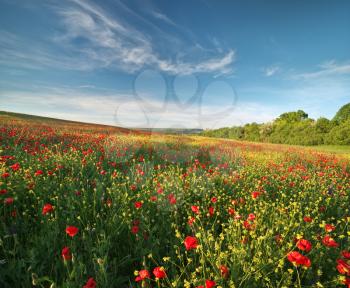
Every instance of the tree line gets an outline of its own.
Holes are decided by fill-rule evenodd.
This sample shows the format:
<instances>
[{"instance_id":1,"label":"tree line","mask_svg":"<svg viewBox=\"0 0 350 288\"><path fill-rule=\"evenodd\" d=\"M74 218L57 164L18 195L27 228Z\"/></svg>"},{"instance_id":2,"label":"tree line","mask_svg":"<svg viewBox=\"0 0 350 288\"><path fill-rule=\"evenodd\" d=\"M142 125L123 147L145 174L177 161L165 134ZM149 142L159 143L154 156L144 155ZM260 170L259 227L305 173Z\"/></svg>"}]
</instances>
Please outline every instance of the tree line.
<instances>
[{"instance_id":1,"label":"tree line","mask_svg":"<svg viewBox=\"0 0 350 288\"><path fill-rule=\"evenodd\" d=\"M350 102L339 109L335 116L330 120L324 117L315 120L308 117L308 114L301 110L294 112L289 112L281 114L278 118L271 122L262 124L254 123L250 123L243 126L237 126L203 131L200 135L211 137L227 138L241 140L287 144L298 145L320 145L324 144L331 145L350 145Z\"/></svg>"}]
</instances>

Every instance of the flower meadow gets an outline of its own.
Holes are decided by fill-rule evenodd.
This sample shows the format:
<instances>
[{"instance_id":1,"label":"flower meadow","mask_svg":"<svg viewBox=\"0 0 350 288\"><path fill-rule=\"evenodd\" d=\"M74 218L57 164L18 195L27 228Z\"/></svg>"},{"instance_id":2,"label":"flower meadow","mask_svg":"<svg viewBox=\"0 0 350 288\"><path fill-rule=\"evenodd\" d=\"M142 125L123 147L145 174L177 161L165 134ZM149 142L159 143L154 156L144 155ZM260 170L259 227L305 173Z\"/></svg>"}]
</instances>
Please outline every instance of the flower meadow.
<instances>
[{"instance_id":1,"label":"flower meadow","mask_svg":"<svg viewBox=\"0 0 350 288\"><path fill-rule=\"evenodd\" d=\"M194 136L169 136L131 131L103 126L54 121L41 122L13 117L2 117L0 131L0 208L1 212L0 241L0 287L195 287L200 288L231 287L350 287L350 246L349 242L350 166L349 159L298 147L251 143Z\"/></svg>"}]
</instances>

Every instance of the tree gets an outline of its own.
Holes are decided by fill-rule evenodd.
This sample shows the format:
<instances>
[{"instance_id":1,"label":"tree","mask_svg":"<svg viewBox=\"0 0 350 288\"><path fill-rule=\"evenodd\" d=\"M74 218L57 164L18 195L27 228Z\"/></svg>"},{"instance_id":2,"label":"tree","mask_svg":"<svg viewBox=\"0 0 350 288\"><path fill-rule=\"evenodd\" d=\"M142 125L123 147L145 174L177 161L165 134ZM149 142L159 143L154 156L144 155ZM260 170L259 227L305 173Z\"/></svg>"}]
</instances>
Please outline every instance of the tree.
<instances>
[{"instance_id":1,"label":"tree","mask_svg":"<svg viewBox=\"0 0 350 288\"><path fill-rule=\"evenodd\" d=\"M293 122L297 122L302 121L308 118L308 114L302 110L299 110L295 112L287 112L280 115L276 120L277 121Z\"/></svg>"},{"instance_id":2,"label":"tree","mask_svg":"<svg viewBox=\"0 0 350 288\"><path fill-rule=\"evenodd\" d=\"M318 119L316 123L316 131L320 133L328 133L332 128L332 123L329 119L322 117Z\"/></svg>"},{"instance_id":3,"label":"tree","mask_svg":"<svg viewBox=\"0 0 350 288\"><path fill-rule=\"evenodd\" d=\"M348 103L340 108L333 119L336 123L342 123L350 119L350 103Z\"/></svg>"}]
</instances>

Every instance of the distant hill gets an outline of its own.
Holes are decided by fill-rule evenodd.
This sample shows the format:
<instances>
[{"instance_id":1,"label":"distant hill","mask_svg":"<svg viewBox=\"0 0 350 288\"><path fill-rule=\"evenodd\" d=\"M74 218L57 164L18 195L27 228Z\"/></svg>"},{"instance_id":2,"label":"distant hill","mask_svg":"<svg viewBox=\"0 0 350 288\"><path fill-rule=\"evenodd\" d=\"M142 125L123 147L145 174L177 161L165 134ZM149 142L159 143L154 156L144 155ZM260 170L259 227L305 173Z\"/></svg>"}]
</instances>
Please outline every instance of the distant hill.
<instances>
[{"instance_id":1,"label":"distant hill","mask_svg":"<svg viewBox=\"0 0 350 288\"><path fill-rule=\"evenodd\" d=\"M254 123L250 123L243 126L226 127L218 129L202 131L201 135L212 137L228 138L232 139L262 142L301 145L350 145L350 103L341 107L332 120L322 117L316 120L309 118L307 113L301 110L293 112L287 112L282 114L272 122L260 124Z\"/></svg>"},{"instance_id":2,"label":"distant hill","mask_svg":"<svg viewBox=\"0 0 350 288\"><path fill-rule=\"evenodd\" d=\"M138 130L144 131L161 133L168 134L177 134L175 135L184 134L198 134L204 131L203 130L203 129L196 128L190 129L192 128L139 128Z\"/></svg>"},{"instance_id":3,"label":"distant hill","mask_svg":"<svg viewBox=\"0 0 350 288\"><path fill-rule=\"evenodd\" d=\"M0 111L0 121L2 120L27 121L32 122L36 124L41 124L66 126L71 127L75 129L79 128L80 129L87 130L91 129L98 130L102 132L117 133L153 133L176 134L197 134L202 132L202 129L195 129L173 128L141 128L131 129L120 127L108 125L99 124L82 122L67 120L53 118L19 113L12 112Z\"/></svg>"}]
</instances>

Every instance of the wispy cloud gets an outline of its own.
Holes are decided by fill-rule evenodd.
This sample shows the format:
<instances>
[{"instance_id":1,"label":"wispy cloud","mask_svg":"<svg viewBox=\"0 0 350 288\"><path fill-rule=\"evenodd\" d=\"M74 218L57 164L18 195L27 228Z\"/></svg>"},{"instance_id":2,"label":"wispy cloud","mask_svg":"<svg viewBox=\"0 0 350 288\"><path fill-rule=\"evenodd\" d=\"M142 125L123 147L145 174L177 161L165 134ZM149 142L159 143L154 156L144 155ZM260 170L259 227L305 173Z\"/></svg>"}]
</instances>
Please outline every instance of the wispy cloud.
<instances>
[{"instance_id":1,"label":"wispy cloud","mask_svg":"<svg viewBox=\"0 0 350 288\"><path fill-rule=\"evenodd\" d=\"M89 1L71 0L60 4L47 6L58 16L57 20L62 32L51 37L54 43L48 44L47 40L35 39L30 40L22 38L17 35L6 35L0 31L0 46L2 50L0 57L0 63L9 66L32 68L44 68L51 67L60 69L81 70L88 70L104 68L117 69L132 73L143 68L150 68L173 74L209 73L213 72L227 74L231 72L235 57L235 50L227 50L220 53L197 53L193 55L183 55L176 52L172 53L173 48L169 45L168 53L164 54L159 49L159 39L155 39L155 35L162 37L169 43L182 41L170 35L132 11L123 2L116 2L129 16L150 26L158 33L148 34L138 26L137 28L130 23L131 21L122 15L115 14L111 15L97 4ZM152 11L153 16L175 26L174 22L164 14L158 11ZM192 43L195 48L197 43ZM187 43L188 48L192 45Z\"/></svg>"},{"instance_id":2,"label":"wispy cloud","mask_svg":"<svg viewBox=\"0 0 350 288\"><path fill-rule=\"evenodd\" d=\"M328 77L328 76L345 75L349 74L350 76L350 62L337 63L335 60L331 60L326 62L319 65L317 70L312 72L300 73L293 75L293 78L300 79L312 79Z\"/></svg>"},{"instance_id":3,"label":"wispy cloud","mask_svg":"<svg viewBox=\"0 0 350 288\"><path fill-rule=\"evenodd\" d=\"M154 17L163 21L171 25L176 26L177 26L174 21L169 18L169 17L162 13L158 11L152 11L151 13Z\"/></svg>"},{"instance_id":4,"label":"wispy cloud","mask_svg":"<svg viewBox=\"0 0 350 288\"><path fill-rule=\"evenodd\" d=\"M263 69L263 73L266 77L270 77L281 71L281 69L279 65L271 65L273 66L266 67Z\"/></svg>"}]
</instances>

